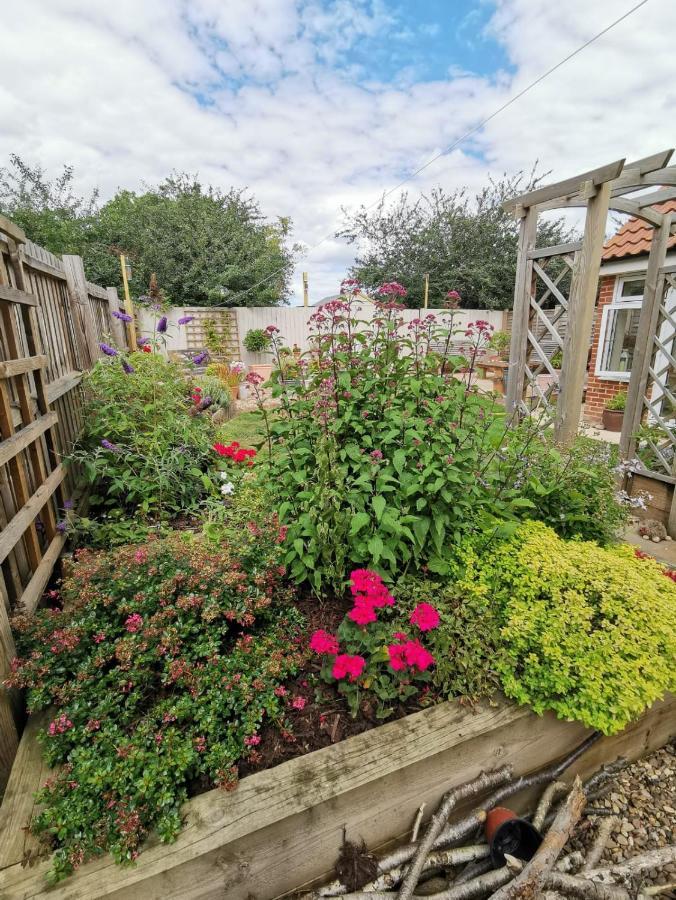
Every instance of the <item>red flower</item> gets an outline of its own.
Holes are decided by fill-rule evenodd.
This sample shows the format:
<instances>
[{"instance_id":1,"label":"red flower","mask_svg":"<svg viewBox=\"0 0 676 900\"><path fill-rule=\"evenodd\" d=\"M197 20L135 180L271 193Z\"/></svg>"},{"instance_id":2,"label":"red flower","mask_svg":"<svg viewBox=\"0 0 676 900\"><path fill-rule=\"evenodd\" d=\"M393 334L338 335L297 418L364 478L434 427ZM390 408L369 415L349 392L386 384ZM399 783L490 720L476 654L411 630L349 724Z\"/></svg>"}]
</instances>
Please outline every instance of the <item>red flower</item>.
<instances>
[{"instance_id":1,"label":"red flower","mask_svg":"<svg viewBox=\"0 0 676 900\"><path fill-rule=\"evenodd\" d=\"M348 617L357 624L363 626L378 620L375 611L374 606L370 604L366 598L360 598L356 601L352 610L348 613Z\"/></svg>"},{"instance_id":2,"label":"red flower","mask_svg":"<svg viewBox=\"0 0 676 900\"><path fill-rule=\"evenodd\" d=\"M440 622L440 618L436 609L429 604L422 602L417 605L410 618L411 624L416 625L421 631L425 632L437 628Z\"/></svg>"},{"instance_id":3,"label":"red flower","mask_svg":"<svg viewBox=\"0 0 676 900\"><path fill-rule=\"evenodd\" d=\"M347 677L353 683L362 673L366 664L365 659L359 655L339 654L336 658L332 670L332 676L338 680L341 680Z\"/></svg>"},{"instance_id":4,"label":"red flower","mask_svg":"<svg viewBox=\"0 0 676 900\"><path fill-rule=\"evenodd\" d=\"M310 648L315 652L319 654L337 654L339 651L339 644L337 639L332 635L321 629L314 632L310 640Z\"/></svg>"}]
</instances>

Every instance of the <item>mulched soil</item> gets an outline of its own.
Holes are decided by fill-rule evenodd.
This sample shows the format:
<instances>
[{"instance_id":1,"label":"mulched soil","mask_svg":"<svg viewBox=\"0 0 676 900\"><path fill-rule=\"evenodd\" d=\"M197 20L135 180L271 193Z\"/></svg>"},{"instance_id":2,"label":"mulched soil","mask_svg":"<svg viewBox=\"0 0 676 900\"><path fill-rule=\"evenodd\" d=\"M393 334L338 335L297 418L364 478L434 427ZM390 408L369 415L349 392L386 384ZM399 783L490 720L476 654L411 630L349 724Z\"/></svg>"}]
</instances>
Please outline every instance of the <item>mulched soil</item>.
<instances>
[{"instance_id":1,"label":"mulched soil","mask_svg":"<svg viewBox=\"0 0 676 900\"><path fill-rule=\"evenodd\" d=\"M318 661L312 660L305 671L295 681L287 683L289 702L283 726L273 723L266 724L260 731L261 741L247 760L242 761L239 766L240 777L275 766L284 761L328 746L383 724L383 720L376 717L375 707L366 700L362 703L358 717L353 718L344 699L333 685L327 684L319 678L320 666ZM297 598L295 603L307 620L307 635L318 629L335 632L352 604L348 597L320 602L312 596ZM416 702L405 705L400 705L386 721L391 721L422 709ZM305 700L304 709L295 709L291 704L296 697Z\"/></svg>"}]
</instances>

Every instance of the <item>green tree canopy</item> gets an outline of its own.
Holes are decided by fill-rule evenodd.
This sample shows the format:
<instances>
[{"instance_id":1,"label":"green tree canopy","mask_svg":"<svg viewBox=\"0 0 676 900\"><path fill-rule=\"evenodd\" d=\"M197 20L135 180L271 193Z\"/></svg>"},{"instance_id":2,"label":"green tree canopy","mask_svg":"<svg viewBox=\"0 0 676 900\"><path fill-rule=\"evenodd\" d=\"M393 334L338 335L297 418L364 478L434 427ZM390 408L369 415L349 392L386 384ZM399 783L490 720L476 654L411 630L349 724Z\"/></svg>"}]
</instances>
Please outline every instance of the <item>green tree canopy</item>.
<instances>
[{"instance_id":1,"label":"green tree canopy","mask_svg":"<svg viewBox=\"0 0 676 900\"><path fill-rule=\"evenodd\" d=\"M464 188L448 194L439 187L413 201L405 192L394 204L387 204L384 198L373 211L363 207L353 214L346 213L343 227L337 234L357 246L357 256L349 276L356 278L367 288L374 288L386 281L396 280L408 288L406 302L410 307L422 306L425 274L430 273L429 306L441 306L446 293L454 289L461 294L462 306L470 308L504 309L512 306L517 252L518 223L501 208L505 199L534 188L540 178L520 174L492 181L473 197ZM554 245L570 238L570 231L559 221L540 223L538 233L538 246Z\"/></svg>"},{"instance_id":2,"label":"green tree canopy","mask_svg":"<svg viewBox=\"0 0 676 900\"><path fill-rule=\"evenodd\" d=\"M157 186L140 193L120 189L113 198L101 206L96 192L87 200L74 194L72 167L64 167L63 173L53 183L46 179L42 168L29 166L14 155L8 168L0 169L0 211L18 223L32 240L55 253L77 253L83 257L88 279L103 285L121 286L119 255L124 252L132 266L132 295L146 294L151 274L155 273L165 296L174 305L219 306L223 305L268 306L286 302L293 263L292 249L288 246L290 219L282 218L272 225L265 220L257 202L243 191L234 189L225 192L201 184L197 177L174 173Z\"/></svg>"}]
</instances>

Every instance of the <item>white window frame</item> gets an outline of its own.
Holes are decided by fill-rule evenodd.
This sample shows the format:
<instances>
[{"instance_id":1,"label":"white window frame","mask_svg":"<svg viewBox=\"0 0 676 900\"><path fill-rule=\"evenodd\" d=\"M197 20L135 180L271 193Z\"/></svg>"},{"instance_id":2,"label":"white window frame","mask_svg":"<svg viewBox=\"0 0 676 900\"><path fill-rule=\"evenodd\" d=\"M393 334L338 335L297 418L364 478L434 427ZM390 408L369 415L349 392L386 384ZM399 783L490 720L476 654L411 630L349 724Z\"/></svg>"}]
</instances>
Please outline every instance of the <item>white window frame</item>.
<instances>
[{"instance_id":1,"label":"white window frame","mask_svg":"<svg viewBox=\"0 0 676 900\"><path fill-rule=\"evenodd\" d=\"M631 372L613 372L601 368L603 359L605 355L605 344L608 328L608 322L612 311L641 308L643 301L643 295L628 298L622 296L624 284L629 281L645 280L645 272L636 275L616 277L612 301L603 308L595 366L595 376L602 380L629 382Z\"/></svg>"}]
</instances>

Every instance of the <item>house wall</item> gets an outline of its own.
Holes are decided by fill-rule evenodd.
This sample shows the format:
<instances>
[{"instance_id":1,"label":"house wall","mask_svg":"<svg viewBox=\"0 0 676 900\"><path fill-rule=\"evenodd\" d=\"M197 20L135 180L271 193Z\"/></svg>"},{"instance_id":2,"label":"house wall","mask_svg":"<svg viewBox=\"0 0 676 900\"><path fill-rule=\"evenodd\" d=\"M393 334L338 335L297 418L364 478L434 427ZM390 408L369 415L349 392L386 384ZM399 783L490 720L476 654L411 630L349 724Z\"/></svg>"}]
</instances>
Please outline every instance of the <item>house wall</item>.
<instances>
[{"instance_id":1,"label":"house wall","mask_svg":"<svg viewBox=\"0 0 676 900\"><path fill-rule=\"evenodd\" d=\"M584 416L587 421L594 423L600 423L605 405L618 391L627 389L627 382L602 378L595 375L596 363L599 352L599 339L601 328L601 322L604 308L612 302L617 276L613 275L600 278L599 290L593 329L591 355L589 364Z\"/></svg>"}]
</instances>

